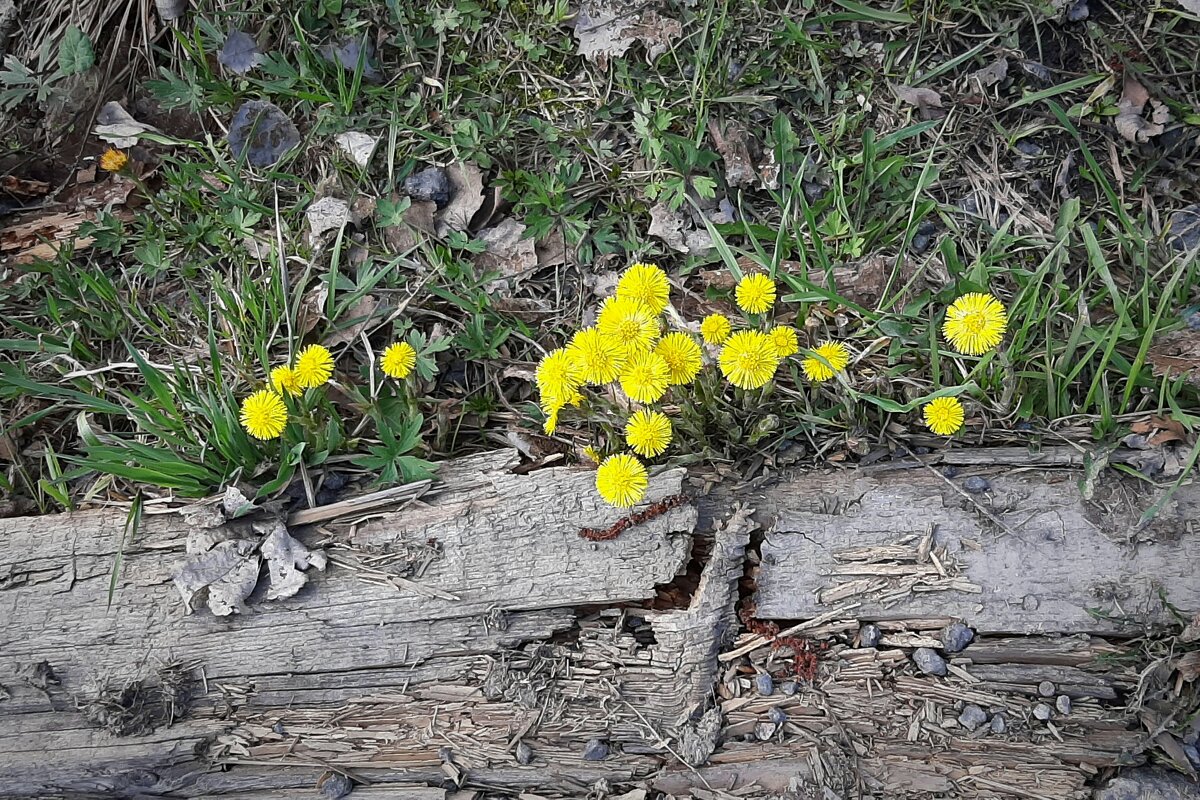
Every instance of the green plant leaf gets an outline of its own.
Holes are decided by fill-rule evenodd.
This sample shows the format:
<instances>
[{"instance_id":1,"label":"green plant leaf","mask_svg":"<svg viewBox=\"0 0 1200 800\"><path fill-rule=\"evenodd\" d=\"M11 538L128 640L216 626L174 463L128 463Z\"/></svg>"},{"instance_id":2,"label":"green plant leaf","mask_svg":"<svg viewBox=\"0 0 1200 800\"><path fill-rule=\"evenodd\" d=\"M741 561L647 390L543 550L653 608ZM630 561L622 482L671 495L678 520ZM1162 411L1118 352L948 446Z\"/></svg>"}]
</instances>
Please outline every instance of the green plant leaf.
<instances>
[{"instance_id":1,"label":"green plant leaf","mask_svg":"<svg viewBox=\"0 0 1200 800\"><path fill-rule=\"evenodd\" d=\"M59 69L64 76L74 75L90 69L95 63L95 57L92 44L89 38L77 26L70 26L66 31L59 45L58 58Z\"/></svg>"}]
</instances>

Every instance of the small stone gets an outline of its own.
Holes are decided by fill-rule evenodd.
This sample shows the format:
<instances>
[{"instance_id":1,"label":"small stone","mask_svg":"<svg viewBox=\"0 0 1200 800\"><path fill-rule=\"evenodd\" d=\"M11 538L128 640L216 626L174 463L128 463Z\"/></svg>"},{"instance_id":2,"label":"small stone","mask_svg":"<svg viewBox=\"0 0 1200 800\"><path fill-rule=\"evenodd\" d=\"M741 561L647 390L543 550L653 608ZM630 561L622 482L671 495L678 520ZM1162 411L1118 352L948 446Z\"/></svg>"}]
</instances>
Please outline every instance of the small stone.
<instances>
[{"instance_id":1,"label":"small stone","mask_svg":"<svg viewBox=\"0 0 1200 800\"><path fill-rule=\"evenodd\" d=\"M448 177L443 169L431 166L409 176L404 182L404 190L412 199L420 201L432 201L440 208L448 203L450 199L450 186Z\"/></svg>"},{"instance_id":2,"label":"small stone","mask_svg":"<svg viewBox=\"0 0 1200 800\"><path fill-rule=\"evenodd\" d=\"M914 651L912 658L917 667L925 674L937 676L945 676L948 670L946 662L937 652L930 648L921 647Z\"/></svg>"},{"instance_id":3,"label":"small stone","mask_svg":"<svg viewBox=\"0 0 1200 800\"><path fill-rule=\"evenodd\" d=\"M528 765L532 763L534 756L534 752L531 746L521 740L517 745L515 752L515 757L518 763L522 765Z\"/></svg>"},{"instance_id":4,"label":"small stone","mask_svg":"<svg viewBox=\"0 0 1200 800\"><path fill-rule=\"evenodd\" d=\"M979 476L970 476L964 480L962 485L963 489L969 493L978 494L986 492L991 488L990 483L987 479Z\"/></svg>"},{"instance_id":5,"label":"small stone","mask_svg":"<svg viewBox=\"0 0 1200 800\"><path fill-rule=\"evenodd\" d=\"M278 735L282 736L286 734L285 728L282 721L276 721L272 727L272 730Z\"/></svg>"},{"instance_id":6,"label":"small stone","mask_svg":"<svg viewBox=\"0 0 1200 800\"><path fill-rule=\"evenodd\" d=\"M911 246L914 253L921 254L929 250L933 240L932 237L924 234L917 234L913 237Z\"/></svg>"},{"instance_id":7,"label":"small stone","mask_svg":"<svg viewBox=\"0 0 1200 800\"><path fill-rule=\"evenodd\" d=\"M760 741L768 741L773 737L779 726L774 723L758 723L755 728L755 736Z\"/></svg>"},{"instance_id":8,"label":"small stone","mask_svg":"<svg viewBox=\"0 0 1200 800\"><path fill-rule=\"evenodd\" d=\"M1024 139L1020 139L1014 146L1018 151L1027 156L1036 156L1041 154L1042 148L1037 143Z\"/></svg>"},{"instance_id":9,"label":"small stone","mask_svg":"<svg viewBox=\"0 0 1200 800\"><path fill-rule=\"evenodd\" d=\"M773 694L774 690L774 684L772 676L766 673L760 673L755 680L755 686L758 693L763 696L769 696Z\"/></svg>"},{"instance_id":10,"label":"small stone","mask_svg":"<svg viewBox=\"0 0 1200 800\"><path fill-rule=\"evenodd\" d=\"M1039 695L1046 698L1054 696L1055 692L1055 687L1053 683L1047 680L1039 683L1037 689Z\"/></svg>"},{"instance_id":11,"label":"small stone","mask_svg":"<svg viewBox=\"0 0 1200 800\"><path fill-rule=\"evenodd\" d=\"M348 777L341 773L335 772L326 772L318 782L320 796L326 800L339 800L352 792L354 784Z\"/></svg>"},{"instance_id":12,"label":"small stone","mask_svg":"<svg viewBox=\"0 0 1200 800\"><path fill-rule=\"evenodd\" d=\"M1183 750L1194 767L1200 768L1200 751L1194 745L1183 745Z\"/></svg>"},{"instance_id":13,"label":"small stone","mask_svg":"<svg viewBox=\"0 0 1200 800\"><path fill-rule=\"evenodd\" d=\"M789 680L782 683L780 687L781 692L786 696L794 696L798 690L798 685L796 681L792 680Z\"/></svg>"},{"instance_id":14,"label":"small stone","mask_svg":"<svg viewBox=\"0 0 1200 800\"><path fill-rule=\"evenodd\" d=\"M973 639L974 631L961 622L954 622L942 629L940 636L944 651L948 653L958 653L965 649Z\"/></svg>"},{"instance_id":15,"label":"small stone","mask_svg":"<svg viewBox=\"0 0 1200 800\"><path fill-rule=\"evenodd\" d=\"M593 738L586 743L583 754L584 761L602 761L607 758L609 751L609 747L607 743L597 738Z\"/></svg>"},{"instance_id":16,"label":"small stone","mask_svg":"<svg viewBox=\"0 0 1200 800\"><path fill-rule=\"evenodd\" d=\"M1071 22L1078 22L1086 20L1090 15L1090 10L1088 6L1088 0L1077 0L1067 9L1067 20Z\"/></svg>"},{"instance_id":17,"label":"small stone","mask_svg":"<svg viewBox=\"0 0 1200 800\"><path fill-rule=\"evenodd\" d=\"M1059 695L1056 701L1056 708L1061 715L1069 715L1072 710L1072 703L1070 697L1066 695Z\"/></svg>"},{"instance_id":18,"label":"small stone","mask_svg":"<svg viewBox=\"0 0 1200 800\"><path fill-rule=\"evenodd\" d=\"M860 646L864 648L872 648L877 647L880 642L882 636L880 628L874 624L869 623L860 627L859 636Z\"/></svg>"},{"instance_id":19,"label":"small stone","mask_svg":"<svg viewBox=\"0 0 1200 800\"><path fill-rule=\"evenodd\" d=\"M1189 251L1200 246L1200 204L1196 204L1174 211L1169 215L1166 226L1167 232L1167 242L1174 249L1180 251Z\"/></svg>"},{"instance_id":20,"label":"small stone","mask_svg":"<svg viewBox=\"0 0 1200 800\"><path fill-rule=\"evenodd\" d=\"M949 479L955 478L959 473L959 468L953 465L948 465L942 468L942 475Z\"/></svg>"},{"instance_id":21,"label":"small stone","mask_svg":"<svg viewBox=\"0 0 1200 800\"><path fill-rule=\"evenodd\" d=\"M1038 703L1033 710L1033 714L1035 718L1041 721L1048 721L1053 716L1053 710L1047 703Z\"/></svg>"},{"instance_id":22,"label":"small stone","mask_svg":"<svg viewBox=\"0 0 1200 800\"><path fill-rule=\"evenodd\" d=\"M1023 597L1022 602L1022 606L1023 610L1031 612L1036 610L1040 607L1040 602L1036 596L1031 594Z\"/></svg>"},{"instance_id":23,"label":"small stone","mask_svg":"<svg viewBox=\"0 0 1200 800\"><path fill-rule=\"evenodd\" d=\"M998 735L1006 733L1006 722L1004 716L1001 714L997 714L992 717L990 724L990 729L992 733Z\"/></svg>"},{"instance_id":24,"label":"small stone","mask_svg":"<svg viewBox=\"0 0 1200 800\"><path fill-rule=\"evenodd\" d=\"M787 721L787 715L785 711L778 706L773 706L768 713L768 717L771 722L780 725Z\"/></svg>"},{"instance_id":25,"label":"small stone","mask_svg":"<svg viewBox=\"0 0 1200 800\"><path fill-rule=\"evenodd\" d=\"M985 724L988 720L987 714L980 706L973 704L966 704L957 718L960 725L969 731L973 731Z\"/></svg>"}]
</instances>

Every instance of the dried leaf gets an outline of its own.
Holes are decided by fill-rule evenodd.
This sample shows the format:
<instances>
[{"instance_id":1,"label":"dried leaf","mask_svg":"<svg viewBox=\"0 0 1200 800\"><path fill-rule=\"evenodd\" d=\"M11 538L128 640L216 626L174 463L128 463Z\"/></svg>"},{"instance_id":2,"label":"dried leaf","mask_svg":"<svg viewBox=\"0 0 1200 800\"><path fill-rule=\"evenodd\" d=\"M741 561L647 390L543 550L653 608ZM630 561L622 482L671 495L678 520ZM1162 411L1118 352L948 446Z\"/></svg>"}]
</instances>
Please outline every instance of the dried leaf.
<instances>
[{"instance_id":1,"label":"dried leaf","mask_svg":"<svg viewBox=\"0 0 1200 800\"><path fill-rule=\"evenodd\" d=\"M350 324L346 327L338 330L326 337L323 343L328 347L333 347L353 341L371 324L374 313L378 305L378 300L371 295L365 295L360 298L344 313Z\"/></svg>"},{"instance_id":2,"label":"dried leaf","mask_svg":"<svg viewBox=\"0 0 1200 800\"><path fill-rule=\"evenodd\" d=\"M270 585L267 595L268 600L288 598L295 595L308 581L308 575L303 571L311 566L320 571L324 571L327 561L325 554L322 550L311 551L289 534L286 526L277 522L262 542L261 551L267 562Z\"/></svg>"},{"instance_id":3,"label":"dried leaf","mask_svg":"<svg viewBox=\"0 0 1200 800\"><path fill-rule=\"evenodd\" d=\"M245 74L265 60L265 56L261 53L255 40L250 36L237 28L231 28L218 57L219 62L229 70L239 75Z\"/></svg>"},{"instance_id":4,"label":"dried leaf","mask_svg":"<svg viewBox=\"0 0 1200 800\"><path fill-rule=\"evenodd\" d=\"M296 127L283 111L273 104L262 100L251 100L242 104L234 114L229 127L228 138L233 154L239 159L245 158L246 162L257 167L267 167L276 163L289 151L299 144L300 136Z\"/></svg>"},{"instance_id":5,"label":"dried leaf","mask_svg":"<svg viewBox=\"0 0 1200 800\"><path fill-rule=\"evenodd\" d=\"M723 132L715 119L709 118L709 131L716 149L724 161L726 183L731 187L752 185L758 177L751 159L749 148L749 134L743 126L735 121L727 123Z\"/></svg>"},{"instance_id":6,"label":"dried leaf","mask_svg":"<svg viewBox=\"0 0 1200 800\"><path fill-rule=\"evenodd\" d=\"M451 199L435 216L437 235L444 236L451 231L464 231L468 229L471 219L484 203L482 172L473 162L452 164L446 171L451 190Z\"/></svg>"},{"instance_id":7,"label":"dried leaf","mask_svg":"<svg viewBox=\"0 0 1200 800\"><path fill-rule=\"evenodd\" d=\"M380 83L383 77L373 63L373 46L365 35L360 38L347 38L333 44L327 44L321 47L319 53L329 62L338 64L346 70L352 72L357 71L360 59L363 61L362 77L369 82Z\"/></svg>"},{"instance_id":8,"label":"dried leaf","mask_svg":"<svg viewBox=\"0 0 1200 800\"><path fill-rule=\"evenodd\" d=\"M1200 613L1196 613L1181 633L1179 638L1181 642L1188 643L1194 641L1200 640Z\"/></svg>"},{"instance_id":9,"label":"dried leaf","mask_svg":"<svg viewBox=\"0 0 1200 800\"><path fill-rule=\"evenodd\" d=\"M222 499L221 508L226 519L236 519L254 511L257 507L252 501L247 498L243 492L234 485L230 485L226 489Z\"/></svg>"},{"instance_id":10,"label":"dried leaf","mask_svg":"<svg viewBox=\"0 0 1200 800\"><path fill-rule=\"evenodd\" d=\"M218 542L210 551L190 556L172 578L190 612L201 597L206 596L208 606L215 616L224 616L245 611L244 601L253 591L257 582L260 560L254 549L254 543L244 539Z\"/></svg>"},{"instance_id":11,"label":"dried leaf","mask_svg":"<svg viewBox=\"0 0 1200 800\"><path fill-rule=\"evenodd\" d=\"M364 133L355 131L349 131L335 136L335 142L344 153L358 166L365 169L370 162L379 141L379 137L373 137Z\"/></svg>"},{"instance_id":12,"label":"dried leaf","mask_svg":"<svg viewBox=\"0 0 1200 800\"><path fill-rule=\"evenodd\" d=\"M537 257L537 265L539 269L543 269L561 265L566 263L566 243L564 235L560 229L555 228L543 239L535 244L535 250Z\"/></svg>"},{"instance_id":13,"label":"dried leaf","mask_svg":"<svg viewBox=\"0 0 1200 800\"><path fill-rule=\"evenodd\" d=\"M943 116L942 112L934 110L942 108L942 99L939 93L931 89L907 86L902 84L893 84L892 88L897 97L903 102L916 107L923 119L930 119Z\"/></svg>"},{"instance_id":14,"label":"dried leaf","mask_svg":"<svg viewBox=\"0 0 1200 800\"><path fill-rule=\"evenodd\" d=\"M579 45L579 54L605 68L609 57L622 57L635 42L641 41L646 48L649 59L654 60L668 49L673 41L682 35L682 24L677 20L661 16L647 4L620 0L585 0L575 19L574 33Z\"/></svg>"},{"instance_id":15,"label":"dried leaf","mask_svg":"<svg viewBox=\"0 0 1200 800\"><path fill-rule=\"evenodd\" d=\"M981 69L975 71L970 74L970 77L978 81L981 87L989 87L999 83L1006 79L1008 71L1008 62L1006 57L1002 56L996 60L996 61Z\"/></svg>"},{"instance_id":16,"label":"dried leaf","mask_svg":"<svg viewBox=\"0 0 1200 800\"><path fill-rule=\"evenodd\" d=\"M314 201L306 211L306 218L309 224L309 244L316 248L324 234L330 231L339 231L352 220L350 207L343 199L327 196Z\"/></svg>"},{"instance_id":17,"label":"dried leaf","mask_svg":"<svg viewBox=\"0 0 1200 800\"><path fill-rule=\"evenodd\" d=\"M328 297L328 286L322 282L306 293L302 300L297 323L301 336L313 331L317 324L325 319L325 309Z\"/></svg>"},{"instance_id":18,"label":"dried leaf","mask_svg":"<svg viewBox=\"0 0 1200 800\"><path fill-rule=\"evenodd\" d=\"M1174 250L1187 251L1200 247L1200 204L1194 204L1172 212L1168 218L1166 227L1167 233L1167 241Z\"/></svg>"},{"instance_id":19,"label":"dried leaf","mask_svg":"<svg viewBox=\"0 0 1200 800\"><path fill-rule=\"evenodd\" d=\"M1147 354L1147 359L1153 368L1153 372L1156 377L1165 376L1172 379L1183 377L1195 385L1200 385L1200 331L1182 330L1166 334L1153 342Z\"/></svg>"},{"instance_id":20,"label":"dried leaf","mask_svg":"<svg viewBox=\"0 0 1200 800\"><path fill-rule=\"evenodd\" d=\"M435 231L435 220L436 204L432 201L415 201L403 212L401 224L385 226L382 231L384 242L391 252L409 252L418 245L422 234L434 235Z\"/></svg>"},{"instance_id":21,"label":"dried leaf","mask_svg":"<svg viewBox=\"0 0 1200 800\"><path fill-rule=\"evenodd\" d=\"M706 230L697 229L691 225L690 221L682 211L672 211L664 203L659 203L651 208L651 222L646 234L661 239L669 247L682 253L702 254L714 248L711 237Z\"/></svg>"},{"instance_id":22,"label":"dried leaf","mask_svg":"<svg viewBox=\"0 0 1200 800\"><path fill-rule=\"evenodd\" d=\"M1142 143L1163 132L1164 127L1163 123L1146 120L1142 115L1143 110L1149 99L1148 91L1131 75L1127 73L1124 80L1122 96L1118 103L1119 112L1114 122L1114 126L1120 135L1128 141L1135 143ZM1161 116L1156 108L1155 114Z\"/></svg>"},{"instance_id":23,"label":"dried leaf","mask_svg":"<svg viewBox=\"0 0 1200 800\"><path fill-rule=\"evenodd\" d=\"M513 287L520 276L537 268L539 263L533 239L523 238L526 226L512 218L507 218L494 227L479 231L478 238L486 244L487 250L476 258L476 265L486 271L499 271L500 278L489 283L487 290L491 292Z\"/></svg>"},{"instance_id":24,"label":"dried leaf","mask_svg":"<svg viewBox=\"0 0 1200 800\"><path fill-rule=\"evenodd\" d=\"M101 139L119 148L131 147L137 144L140 136L148 132L159 133L158 129L135 120L117 101L110 101L103 106L97 116L94 132Z\"/></svg>"}]
</instances>

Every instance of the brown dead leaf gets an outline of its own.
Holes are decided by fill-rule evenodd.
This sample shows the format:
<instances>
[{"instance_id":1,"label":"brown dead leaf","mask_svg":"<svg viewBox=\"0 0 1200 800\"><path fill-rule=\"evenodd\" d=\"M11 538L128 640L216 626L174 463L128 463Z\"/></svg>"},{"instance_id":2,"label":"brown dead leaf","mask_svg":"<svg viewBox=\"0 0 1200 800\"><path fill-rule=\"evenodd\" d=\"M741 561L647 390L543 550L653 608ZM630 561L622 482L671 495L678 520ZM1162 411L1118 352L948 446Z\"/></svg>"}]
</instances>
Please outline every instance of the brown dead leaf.
<instances>
[{"instance_id":1,"label":"brown dead leaf","mask_svg":"<svg viewBox=\"0 0 1200 800\"><path fill-rule=\"evenodd\" d=\"M351 342L370 326L375 311L378 305L378 300L373 296L368 294L361 297L345 312L344 317L349 324L326 337L323 342L325 346L332 347Z\"/></svg>"},{"instance_id":2,"label":"brown dead leaf","mask_svg":"<svg viewBox=\"0 0 1200 800\"><path fill-rule=\"evenodd\" d=\"M1196 613L1181 633L1179 638L1181 642L1188 643L1194 641L1200 640L1200 613Z\"/></svg>"},{"instance_id":3,"label":"brown dead leaf","mask_svg":"<svg viewBox=\"0 0 1200 800\"><path fill-rule=\"evenodd\" d=\"M451 199L442 209L435 214L436 231L439 236L444 236L451 231L467 231L472 218L481 207L484 201L482 172L474 163L467 162L454 164L447 168L446 173L451 189Z\"/></svg>"},{"instance_id":4,"label":"brown dead leaf","mask_svg":"<svg viewBox=\"0 0 1200 800\"><path fill-rule=\"evenodd\" d=\"M651 208L651 222L647 231L647 235L661 239L670 248L679 252L701 254L713 249L713 242L707 231L698 229L693 226L683 210L673 211L663 203L659 203Z\"/></svg>"},{"instance_id":5,"label":"brown dead leaf","mask_svg":"<svg viewBox=\"0 0 1200 800\"><path fill-rule=\"evenodd\" d=\"M322 282L307 292L302 299L297 320L298 334L302 336L312 331L319 323L325 319L325 308L328 297L328 287Z\"/></svg>"},{"instance_id":6,"label":"brown dead leaf","mask_svg":"<svg viewBox=\"0 0 1200 800\"><path fill-rule=\"evenodd\" d=\"M277 522L270 529L261 546L261 553L267 564L270 587L266 596L268 600L282 599L294 596L308 581L309 575L304 571L313 566L319 571L324 571L327 563L327 558L323 550L310 550L290 535L286 526Z\"/></svg>"},{"instance_id":7,"label":"brown dead leaf","mask_svg":"<svg viewBox=\"0 0 1200 800\"><path fill-rule=\"evenodd\" d=\"M215 616L226 616L245 611L244 600L252 593L257 583L260 561L253 542L245 539L218 542L210 551L190 556L172 577L190 614L200 600L204 599Z\"/></svg>"},{"instance_id":8,"label":"brown dead leaf","mask_svg":"<svg viewBox=\"0 0 1200 800\"><path fill-rule=\"evenodd\" d=\"M1175 668L1179 673L1182 680L1186 682L1191 682L1196 680L1200 675L1200 650L1194 650L1180 656L1175 662Z\"/></svg>"},{"instance_id":9,"label":"brown dead leaf","mask_svg":"<svg viewBox=\"0 0 1200 800\"><path fill-rule=\"evenodd\" d=\"M326 233L339 231L351 222L352 215L349 205L345 200L331 196L316 199L305 212L309 226L308 243L314 248L319 246Z\"/></svg>"},{"instance_id":10,"label":"brown dead leaf","mask_svg":"<svg viewBox=\"0 0 1200 800\"><path fill-rule=\"evenodd\" d=\"M1191 384L1200 385L1200 331L1184 330L1166 334L1152 344L1147 354L1147 359L1153 368L1153 372L1156 377L1166 376L1172 378L1185 377Z\"/></svg>"},{"instance_id":11,"label":"brown dead leaf","mask_svg":"<svg viewBox=\"0 0 1200 800\"><path fill-rule=\"evenodd\" d=\"M486 244L487 249L476 258L476 264L483 270L500 272L499 278L490 282L487 287L489 293L512 288L520 277L538 267L538 260L533 239L523 238L526 226L512 218L507 218L495 227L485 229L479 232L478 238Z\"/></svg>"},{"instance_id":12,"label":"brown dead leaf","mask_svg":"<svg viewBox=\"0 0 1200 800\"><path fill-rule=\"evenodd\" d=\"M384 243L391 252L405 253L414 249L426 235L432 236L435 232L435 221L436 203L432 201L413 201L404 213L402 221L399 225L387 226L382 229ZM397 196L393 195L393 201Z\"/></svg>"},{"instance_id":13,"label":"brown dead leaf","mask_svg":"<svg viewBox=\"0 0 1200 800\"><path fill-rule=\"evenodd\" d=\"M1159 108L1152 106L1152 120L1146 120L1143 116L1144 107L1150 99L1148 91L1128 72L1124 79L1122 95L1118 103L1118 115L1114 121L1114 125L1119 134L1128 141L1135 143L1142 143L1163 132L1165 122L1169 120L1169 114L1165 116ZM1165 110L1161 103L1157 105ZM1162 118L1162 122L1154 121Z\"/></svg>"},{"instance_id":14,"label":"brown dead leaf","mask_svg":"<svg viewBox=\"0 0 1200 800\"><path fill-rule=\"evenodd\" d=\"M1000 83L1007 77L1008 69L1008 62L1006 57L1000 56L997 60L985 67L970 73L970 77L978 81L981 87L988 87Z\"/></svg>"},{"instance_id":15,"label":"brown dead leaf","mask_svg":"<svg viewBox=\"0 0 1200 800\"><path fill-rule=\"evenodd\" d=\"M942 109L943 100L938 92L927 88L913 87L902 84L892 84L893 91L901 101L917 108L922 119L932 119L944 116Z\"/></svg>"},{"instance_id":16,"label":"brown dead leaf","mask_svg":"<svg viewBox=\"0 0 1200 800\"><path fill-rule=\"evenodd\" d=\"M105 104L97 115L94 133L100 138L118 148L132 147L138 143L139 136L148 132L160 133L157 128L137 121L118 102L112 101Z\"/></svg>"},{"instance_id":17,"label":"brown dead leaf","mask_svg":"<svg viewBox=\"0 0 1200 800\"><path fill-rule=\"evenodd\" d=\"M640 41L646 48L649 59L653 60L666 51L682 33L682 24L677 20L662 16L647 3L634 2L630 0L584 0L575 20L574 34L579 44L579 54L606 69L608 57L622 57L634 43Z\"/></svg>"},{"instance_id":18,"label":"brown dead leaf","mask_svg":"<svg viewBox=\"0 0 1200 800\"><path fill-rule=\"evenodd\" d=\"M560 229L555 228L545 238L535 244L535 251L537 255L537 267L541 269L558 266L566 263L566 244L565 237Z\"/></svg>"},{"instance_id":19,"label":"brown dead leaf","mask_svg":"<svg viewBox=\"0 0 1200 800\"><path fill-rule=\"evenodd\" d=\"M710 118L708 128L716 149L724 161L726 182L730 187L748 186L754 183L758 176L754 167L749 149L749 134L740 123L732 121L726 124L723 132L715 119Z\"/></svg>"},{"instance_id":20,"label":"brown dead leaf","mask_svg":"<svg viewBox=\"0 0 1200 800\"><path fill-rule=\"evenodd\" d=\"M16 197L36 197L44 195L49 192L50 186L47 182L20 178L13 175L6 175L0 178L0 191Z\"/></svg>"}]
</instances>

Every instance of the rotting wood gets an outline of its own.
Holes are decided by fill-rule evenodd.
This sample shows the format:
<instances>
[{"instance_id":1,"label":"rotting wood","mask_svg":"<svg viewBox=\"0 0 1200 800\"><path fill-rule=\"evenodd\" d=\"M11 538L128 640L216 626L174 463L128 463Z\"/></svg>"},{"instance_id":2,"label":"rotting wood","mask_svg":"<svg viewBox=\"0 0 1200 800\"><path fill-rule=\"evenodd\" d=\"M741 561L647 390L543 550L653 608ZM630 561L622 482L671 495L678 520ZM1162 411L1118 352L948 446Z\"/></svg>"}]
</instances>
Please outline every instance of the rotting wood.
<instances>
[{"instance_id":1,"label":"rotting wood","mask_svg":"<svg viewBox=\"0 0 1200 800\"><path fill-rule=\"evenodd\" d=\"M857 616L868 619L899 619L938 615L959 617L978 630L990 632L1134 632L1141 623L1167 623L1174 620L1162 600L1186 610L1200 609L1200 534L1191 523L1200 507L1200 485L1184 485L1154 524L1157 539L1128 545L1133 523L1154 498L1132 494L1111 498L1118 511L1107 511L1101 502L1087 503L1080 497L1075 481L1029 472L993 476L986 491L966 499L951 490L939 476L918 472L900 478L858 477L848 473L811 477L787 493L773 492L778 501L775 525L766 533L755 599L760 617L807 620L846 600L858 602ZM935 546L926 563L918 562L916 543L932 529ZM972 503L1001 520L1005 530L998 530ZM863 553L872 549L880 554L874 561Z\"/></svg>"},{"instance_id":2,"label":"rotting wood","mask_svg":"<svg viewBox=\"0 0 1200 800\"><path fill-rule=\"evenodd\" d=\"M716 527L702 552L712 553L685 608L640 609L687 566L698 509L684 505L603 543L580 539L579 528L607 526L620 515L595 501L589 470L554 469L513 476L510 452L446 463L426 494L397 512L329 522L299 539L331 548L332 566L291 599L268 603L252 595L247 614L217 620L204 611L184 617L169 581L188 530L176 515L155 515L126 550L124 578L111 611L105 609L106 580L125 520L118 513L92 512L51 520L0 520L9 547L0 557L0 639L0 681L12 698L0 701L0 786L18 796L188 797L313 796L316 780L329 769L343 771L375 797L400 786L432 788L418 797L454 797L454 780L496 796L584 797L600 782L701 798L720 786L754 798L796 787L849 797L1081 798L1096 771L1142 760L1148 737L1120 699L1143 680L1130 664L1128 646L1103 638L980 635L964 652L950 656L950 676L921 676L910 661L912 645L935 642L954 609L924 608L880 622L885 638L878 649L854 646L870 597L850 598L808 615L786 616L779 638L746 635L735 612L751 529L808 515L891 536L885 542L854 542L853 564L881 563L862 547L882 547L901 564L939 553L920 518L944 502L975 526L981 547L991 542L960 498L918 472L801 476L746 494L757 515L716 494L696 503ZM1071 711L1043 723L1032 716L1042 679L1074 699ZM967 730L956 722L965 702L1005 719L1005 731ZM796 651L808 639L817 644L816 681L795 681ZM651 501L680 492L683 473L675 469L652 479ZM995 477L988 507L1020 532L1003 500L1013 489ZM924 498L898 517L892 500L871 520L874 496L896 497ZM1062 481L1034 500L1065 508L1074 483ZM130 705L92 713L103 686ZM603 741L610 751L602 762L581 758L590 738ZM942 569L969 571L967 555L946 551ZM1100 513L1088 517L1098 528L1119 529L1117 517ZM150 733L116 736L113 727L156 726ZM772 674L772 693L763 695L756 676ZM788 563L763 559L757 577ZM1190 487L1183 487L1176 511L1187 513ZM44 659L59 683L33 668Z\"/></svg>"}]
</instances>

